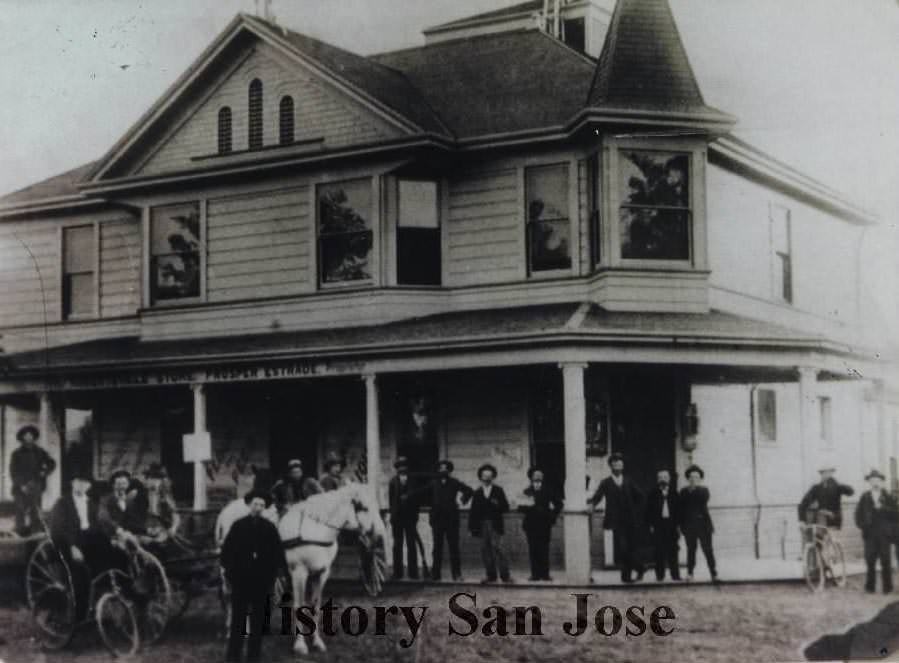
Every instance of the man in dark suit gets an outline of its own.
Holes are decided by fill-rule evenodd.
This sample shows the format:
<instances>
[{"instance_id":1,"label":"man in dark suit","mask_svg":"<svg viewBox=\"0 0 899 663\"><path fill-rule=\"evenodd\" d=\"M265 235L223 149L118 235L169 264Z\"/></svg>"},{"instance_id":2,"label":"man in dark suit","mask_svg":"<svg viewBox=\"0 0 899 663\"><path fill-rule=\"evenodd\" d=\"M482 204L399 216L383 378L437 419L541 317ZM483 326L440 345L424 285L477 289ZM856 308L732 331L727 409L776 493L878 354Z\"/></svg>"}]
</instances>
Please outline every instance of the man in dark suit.
<instances>
[{"instance_id":1,"label":"man in dark suit","mask_svg":"<svg viewBox=\"0 0 899 663\"><path fill-rule=\"evenodd\" d=\"M461 571L459 541L459 501L466 504L471 498L473 491L470 487L452 476L454 465L450 460L441 460L437 465L438 476L430 483L431 499L431 509L429 519L432 530L433 544L432 578L440 581L442 565L443 542L446 541L448 547L452 577L454 581L461 581Z\"/></svg>"},{"instance_id":2,"label":"man in dark suit","mask_svg":"<svg viewBox=\"0 0 899 663\"><path fill-rule=\"evenodd\" d=\"M100 499L98 510L98 524L100 529L107 538L123 540L140 533L143 526L143 510L139 501L129 497L129 491L132 491L133 484L131 474L125 470L119 469L111 475L112 492Z\"/></svg>"},{"instance_id":3,"label":"man in dark suit","mask_svg":"<svg viewBox=\"0 0 899 663\"><path fill-rule=\"evenodd\" d=\"M244 636L248 635L247 661L261 661L261 649L266 602L273 589L275 579L280 572L287 573L287 564L283 547L276 526L261 515L272 500L268 493L252 490L244 498L250 510L248 515L235 521L222 544L220 560L227 579L232 589L231 600L232 627L229 635L226 660L235 663L240 660ZM250 615L250 633L245 634L246 615Z\"/></svg>"},{"instance_id":4,"label":"man in dark suit","mask_svg":"<svg viewBox=\"0 0 899 663\"><path fill-rule=\"evenodd\" d=\"M816 518L813 522L817 522L819 518L825 526L840 530L842 523L841 497L846 496L851 496L855 493L852 487L838 483L834 478L835 468L828 466L819 469L820 481L809 489L798 506L798 514L800 522L807 522L811 511L816 511Z\"/></svg>"},{"instance_id":5,"label":"man in dark suit","mask_svg":"<svg viewBox=\"0 0 899 663\"><path fill-rule=\"evenodd\" d=\"M891 593L893 588L890 551L891 535L896 526L897 516L897 500L883 487L884 475L875 469L865 477L869 484L869 489L862 494L856 508L855 517L856 524L862 532L864 547L864 555L867 568L865 590L871 594L876 590L876 563L880 560L883 593Z\"/></svg>"},{"instance_id":6,"label":"man in dark suit","mask_svg":"<svg viewBox=\"0 0 899 663\"><path fill-rule=\"evenodd\" d=\"M688 571L687 580L692 582L696 559L697 542L701 546L713 583L718 581L715 557L712 546L712 536L714 529L708 508L710 496L709 490L701 484L704 477L704 472L700 467L694 464L687 468L685 475L689 484L681 490L679 498L679 519L681 531L684 536L687 548L687 563Z\"/></svg>"},{"instance_id":7,"label":"man in dark suit","mask_svg":"<svg viewBox=\"0 0 899 663\"><path fill-rule=\"evenodd\" d=\"M534 467L529 469L527 474L530 484L523 492L523 496L518 508L524 513L522 526L527 538L531 571L530 581L551 580L549 573L549 553L551 530L557 520L563 505L563 500L546 486L543 471Z\"/></svg>"},{"instance_id":8,"label":"man in dark suit","mask_svg":"<svg viewBox=\"0 0 899 663\"><path fill-rule=\"evenodd\" d=\"M20 429L16 436L21 446L11 453L9 468L12 484L12 491L15 507L15 530L21 536L27 536L32 533L40 519L41 498L46 486L46 477L56 469L56 463L46 450L36 444L40 434L36 426L28 424Z\"/></svg>"},{"instance_id":9,"label":"man in dark suit","mask_svg":"<svg viewBox=\"0 0 899 663\"><path fill-rule=\"evenodd\" d=\"M315 478L304 476L304 470L301 460L297 459L288 460L286 474L272 486L271 490L279 516L283 516L290 506L306 499L311 495L324 492L322 487Z\"/></svg>"},{"instance_id":10,"label":"man in dark suit","mask_svg":"<svg viewBox=\"0 0 899 663\"><path fill-rule=\"evenodd\" d=\"M498 570L502 582L511 583L512 579L509 570L503 542L504 528L504 514L509 511L509 503L502 488L492 483L497 475L497 469L491 464L484 464L478 470L477 475L482 485L474 491L469 516L469 530L473 536L481 539L481 553L486 573L482 583L496 582Z\"/></svg>"},{"instance_id":11,"label":"man in dark suit","mask_svg":"<svg viewBox=\"0 0 899 663\"><path fill-rule=\"evenodd\" d=\"M410 579L419 579L417 544L417 526L419 514L418 495L410 480L407 457L399 456L394 464L396 474L390 481L388 487L389 507L393 540L393 579L402 579L404 574L403 557L404 541L407 552L408 574Z\"/></svg>"},{"instance_id":12,"label":"man in dark suit","mask_svg":"<svg viewBox=\"0 0 899 663\"><path fill-rule=\"evenodd\" d=\"M652 535L656 580L663 581L667 566L672 580L680 580L678 557L678 535L679 499L675 487L671 485L671 473L664 469L657 472L657 484L650 493L647 500L646 518Z\"/></svg>"},{"instance_id":13,"label":"man in dark suit","mask_svg":"<svg viewBox=\"0 0 899 663\"><path fill-rule=\"evenodd\" d=\"M637 570L637 580L641 580L644 574L642 564L638 563L636 555L640 529L640 522L646 497L636 484L624 475L624 460L622 454L616 452L611 454L608 460L612 475L602 480L588 503L594 508L605 498L605 511L602 528L613 531L614 556L621 569L621 581L627 583L633 582L632 571Z\"/></svg>"}]
</instances>

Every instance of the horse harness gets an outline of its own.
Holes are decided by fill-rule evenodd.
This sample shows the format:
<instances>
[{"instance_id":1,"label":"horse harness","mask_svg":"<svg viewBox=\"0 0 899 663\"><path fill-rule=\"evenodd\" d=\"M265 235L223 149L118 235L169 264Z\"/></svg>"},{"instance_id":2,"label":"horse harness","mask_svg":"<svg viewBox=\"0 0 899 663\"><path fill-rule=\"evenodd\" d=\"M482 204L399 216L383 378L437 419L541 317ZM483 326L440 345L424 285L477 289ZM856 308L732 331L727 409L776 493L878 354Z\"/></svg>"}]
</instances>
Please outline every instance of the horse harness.
<instances>
[{"instance_id":1,"label":"horse harness","mask_svg":"<svg viewBox=\"0 0 899 663\"><path fill-rule=\"evenodd\" d=\"M282 541L282 546L286 550L305 545L309 545L325 547L329 547L336 544L336 540L332 541L325 541L311 540L298 536ZM327 521L327 516L324 520L308 514L305 510L301 510L298 530L302 528L303 520L307 515L312 520L335 530L342 531L344 523L337 525ZM356 512L366 511L367 507L355 498L352 503ZM330 517L339 505L327 515Z\"/></svg>"}]
</instances>

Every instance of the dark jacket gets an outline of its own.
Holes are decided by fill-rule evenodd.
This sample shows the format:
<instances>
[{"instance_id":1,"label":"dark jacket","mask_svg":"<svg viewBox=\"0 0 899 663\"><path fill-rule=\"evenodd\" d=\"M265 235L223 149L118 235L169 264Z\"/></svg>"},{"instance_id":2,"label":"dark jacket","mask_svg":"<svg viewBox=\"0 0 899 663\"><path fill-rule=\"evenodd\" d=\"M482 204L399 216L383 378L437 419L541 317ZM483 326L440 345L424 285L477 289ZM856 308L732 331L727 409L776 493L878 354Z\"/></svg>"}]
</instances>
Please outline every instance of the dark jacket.
<instances>
[{"instance_id":1,"label":"dark jacket","mask_svg":"<svg viewBox=\"0 0 899 663\"><path fill-rule=\"evenodd\" d=\"M11 453L9 468L14 494L20 492L21 488L29 483L35 485L42 492L46 487L46 477L56 469L56 463L46 450L36 444L29 446L20 446Z\"/></svg>"},{"instance_id":2,"label":"dark jacket","mask_svg":"<svg viewBox=\"0 0 899 663\"><path fill-rule=\"evenodd\" d=\"M497 534L504 534L504 521L503 514L509 511L509 503L502 488L496 484L492 485L489 500L485 495L483 487L476 489L473 494L469 515L469 529L472 535L481 536L484 521L490 521L493 529Z\"/></svg>"},{"instance_id":3,"label":"dark jacket","mask_svg":"<svg viewBox=\"0 0 899 663\"><path fill-rule=\"evenodd\" d=\"M291 505L302 501L306 499L311 495L324 492L322 487L317 480L311 477L303 477L297 482L284 478L278 480L272 487L271 492L275 503L279 513L283 512Z\"/></svg>"},{"instance_id":4,"label":"dark jacket","mask_svg":"<svg viewBox=\"0 0 899 663\"><path fill-rule=\"evenodd\" d=\"M224 540L220 555L220 560L228 580L233 586L269 593L279 571L288 569L285 554L276 526L264 517L248 515L235 521Z\"/></svg>"},{"instance_id":5,"label":"dark jacket","mask_svg":"<svg viewBox=\"0 0 899 663\"><path fill-rule=\"evenodd\" d=\"M81 524L73 496L69 493L59 498L51 511L49 522L50 533L55 545L64 550L74 545L78 545L82 538ZM97 529L98 515L98 506L93 499L87 498L88 529L93 530Z\"/></svg>"},{"instance_id":6,"label":"dark jacket","mask_svg":"<svg viewBox=\"0 0 899 663\"><path fill-rule=\"evenodd\" d=\"M593 495L588 501L594 507L605 498L605 512L603 522L603 529L614 529L638 526L642 515L645 499L644 493L640 489L630 478L624 475L620 489L611 476L602 480Z\"/></svg>"},{"instance_id":7,"label":"dark jacket","mask_svg":"<svg viewBox=\"0 0 899 663\"><path fill-rule=\"evenodd\" d=\"M806 521L809 509L825 510L829 511L834 515L827 518L826 525L840 529L842 524L841 496L853 496L855 490L850 486L841 484L830 477L826 482L813 485L807 492L798 506L798 516L800 521Z\"/></svg>"},{"instance_id":8,"label":"dark jacket","mask_svg":"<svg viewBox=\"0 0 899 663\"><path fill-rule=\"evenodd\" d=\"M692 534L697 535L704 532L713 533L714 529L708 508L710 496L709 490L704 485L693 488L687 486L680 490L679 499L679 525L684 536Z\"/></svg>"},{"instance_id":9,"label":"dark jacket","mask_svg":"<svg viewBox=\"0 0 899 663\"><path fill-rule=\"evenodd\" d=\"M417 522L419 510L419 497L418 492L414 486L411 478L407 478L405 484L401 486L399 476L395 476L389 482L388 491L390 515L393 523L412 523Z\"/></svg>"},{"instance_id":10,"label":"dark jacket","mask_svg":"<svg viewBox=\"0 0 899 663\"><path fill-rule=\"evenodd\" d=\"M657 485L653 489L648 496L645 516L647 524L651 527L656 528L662 526L664 519L662 518L663 506L663 501L667 502L669 518L669 523L679 524L680 499L676 490L673 486L669 485L666 497L663 497L661 488Z\"/></svg>"},{"instance_id":11,"label":"dark jacket","mask_svg":"<svg viewBox=\"0 0 899 663\"><path fill-rule=\"evenodd\" d=\"M139 534L144 534L145 521L144 512L140 505L139 500L126 500L126 505L124 511L119 505L115 493L110 493L101 498L98 508L98 524L101 531L108 537L112 538L120 527L132 533Z\"/></svg>"},{"instance_id":12,"label":"dark jacket","mask_svg":"<svg viewBox=\"0 0 899 663\"><path fill-rule=\"evenodd\" d=\"M462 502L466 503L470 501L474 492L470 487L453 477L442 478L438 477L431 482L428 487L431 497L430 521L432 525L436 522L459 525L459 510L457 496L461 496Z\"/></svg>"},{"instance_id":13,"label":"dark jacket","mask_svg":"<svg viewBox=\"0 0 899 663\"><path fill-rule=\"evenodd\" d=\"M897 499L884 488L880 491L879 508L875 509L872 491L866 491L861 495L855 511L855 521L857 526L862 532L863 538L868 539L882 536L895 537L896 524L899 517L899 507L897 507Z\"/></svg>"},{"instance_id":14,"label":"dark jacket","mask_svg":"<svg viewBox=\"0 0 899 663\"><path fill-rule=\"evenodd\" d=\"M563 500L544 486L539 490L535 490L532 486L528 486L523 492L526 497L532 500L534 504L525 504L519 505L518 510L524 513L522 524L522 529L527 532L542 531L549 530L556 522L563 506Z\"/></svg>"}]
</instances>

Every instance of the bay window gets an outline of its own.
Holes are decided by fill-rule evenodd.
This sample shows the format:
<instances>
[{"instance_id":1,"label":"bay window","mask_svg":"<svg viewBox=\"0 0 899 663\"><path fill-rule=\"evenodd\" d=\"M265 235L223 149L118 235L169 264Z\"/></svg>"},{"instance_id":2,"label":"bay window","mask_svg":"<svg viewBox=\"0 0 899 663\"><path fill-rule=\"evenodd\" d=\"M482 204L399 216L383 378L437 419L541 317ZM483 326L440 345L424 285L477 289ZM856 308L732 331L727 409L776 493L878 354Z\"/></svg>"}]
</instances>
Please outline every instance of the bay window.
<instances>
[{"instance_id":1,"label":"bay window","mask_svg":"<svg viewBox=\"0 0 899 663\"><path fill-rule=\"evenodd\" d=\"M358 179L321 185L317 189L318 212L318 244L319 278L322 285L346 282L370 280L373 276L372 261L373 234L372 230L373 202L372 182L369 178Z\"/></svg>"},{"instance_id":2,"label":"bay window","mask_svg":"<svg viewBox=\"0 0 899 663\"><path fill-rule=\"evenodd\" d=\"M526 170L526 184L528 268L529 273L557 270L566 270L571 268L571 230L569 214L568 164L558 164L547 166L531 167Z\"/></svg>"},{"instance_id":3,"label":"bay window","mask_svg":"<svg viewBox=\"0 0 899 663\"><path fill-rule=\"evenodd\" d=\"M441 239L438 200L438 186L436 182L430 181L399 179L398 185L397 250L397 280L399 284L410 285L439 285L441 281Z\"/></svg>"},{"instance_id":4,"label":"bay window","mask_svg":"<svg viewBox=\"0 0 899 663\"><path fill-rule=\"evenodd\" d=\"M199 202L189 202L153 208L150 214L150 293L152 302L175 301L200 297L201 252L201 222Z\"/></svg>"},{"instance_id":5,"label":"bay window","mask_svg":"<svg viewBox=\"0 0 899 663\"><path fill-rule=\"evenodd\" d=\"M626 149L619 152L620 187L619 192L619 225L621 258L649 260L689 260L692 222L690 156L686 154Z\"/></svg>"}]
</instances>

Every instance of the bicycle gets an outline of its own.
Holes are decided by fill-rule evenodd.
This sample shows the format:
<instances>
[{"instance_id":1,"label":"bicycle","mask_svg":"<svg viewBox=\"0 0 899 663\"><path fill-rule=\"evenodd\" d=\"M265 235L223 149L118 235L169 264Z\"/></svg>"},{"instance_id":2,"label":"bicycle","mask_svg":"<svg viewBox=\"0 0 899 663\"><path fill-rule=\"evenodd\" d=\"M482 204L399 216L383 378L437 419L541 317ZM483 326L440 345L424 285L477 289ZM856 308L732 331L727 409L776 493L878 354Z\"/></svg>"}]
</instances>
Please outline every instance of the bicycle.
<instances>
[{"instance_id":1,"label":"bicycle","mask_svg":"<svg viewBox=\"0 0 899 663\"><path fill-rule=\"evenodd\" d=\"M802 557L805 579L811 591L816 592L822 591L828 583L841 588L846 585L846 569L845 558L842 546L834 537L826 523L832 515L829 511L817 511L814 523L800 523L800 529L804 543Z\"/></svg>"}]
</instances>

